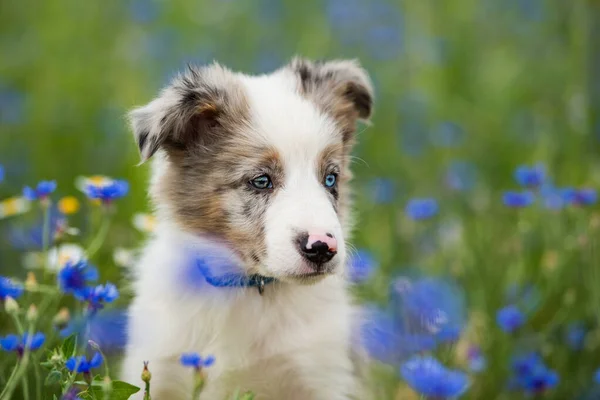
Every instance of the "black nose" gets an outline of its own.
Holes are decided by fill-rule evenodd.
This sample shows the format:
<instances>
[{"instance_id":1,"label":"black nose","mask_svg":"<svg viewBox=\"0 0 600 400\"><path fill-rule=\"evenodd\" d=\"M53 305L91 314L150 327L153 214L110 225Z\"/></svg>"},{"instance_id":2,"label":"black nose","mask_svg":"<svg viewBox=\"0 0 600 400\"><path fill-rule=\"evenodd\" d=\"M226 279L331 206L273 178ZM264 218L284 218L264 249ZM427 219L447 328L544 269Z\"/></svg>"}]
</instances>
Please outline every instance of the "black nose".
<instances>
[{"instance_id":1,"label":"black nose","mask_svg":"<svg viewBox=\"0 0 600 400\"><path fill-rule=\"evenodd\" d=\"M337 253L337 251L331 248L329 243L324 240L314 240L313 235L302 234L298 236L297 242L300 254L307 260L316 265L321 265L331 260ZM333 236L329 235L330 239Z\"/></svg>"}]
</instances>

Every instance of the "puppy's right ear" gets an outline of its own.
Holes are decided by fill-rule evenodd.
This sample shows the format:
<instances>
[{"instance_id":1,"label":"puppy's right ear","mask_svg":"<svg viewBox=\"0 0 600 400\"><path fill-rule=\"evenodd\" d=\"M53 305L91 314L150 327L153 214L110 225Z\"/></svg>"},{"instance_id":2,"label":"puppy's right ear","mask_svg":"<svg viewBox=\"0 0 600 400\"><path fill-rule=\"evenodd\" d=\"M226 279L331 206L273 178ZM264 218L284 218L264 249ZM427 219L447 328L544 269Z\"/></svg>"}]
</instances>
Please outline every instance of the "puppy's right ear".
<instances>
[{"instance_id":1,"label":"puppy's right ear","mask_svg":"<svg viewBox=\"0 0 600 400\"><path fill-rule=\"evenodd\" d=\"M139 148L142 164L160 149L183 151L196 144L205 145L222 133L233 118L241 119L246 115L243 88L233 73L215 63L211 66L199 68L191 67L184 73L175 78L169 86L162 90L159 96L148 104L131 111L128 115L135 139Z\"/></svg>"}]
</instances>

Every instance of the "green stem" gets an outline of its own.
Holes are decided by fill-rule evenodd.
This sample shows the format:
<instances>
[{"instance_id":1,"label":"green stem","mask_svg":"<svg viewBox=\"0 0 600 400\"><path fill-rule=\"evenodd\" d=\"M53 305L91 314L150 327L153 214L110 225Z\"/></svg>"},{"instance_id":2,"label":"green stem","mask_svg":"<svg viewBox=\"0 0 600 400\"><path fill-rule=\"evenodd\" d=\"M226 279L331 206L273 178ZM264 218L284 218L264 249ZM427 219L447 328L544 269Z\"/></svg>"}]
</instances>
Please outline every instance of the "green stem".
<instances>
[{"instance_id":1,"label":"green stem","mask_svg":"<svg viewBox=\"0 0 600 400\"><path fill-rule=\"evenodd\" d=\"M63 389L62 395L63 393L63 395L67 393L68 391L73 385L77 376L77 372L72 372L67 383ZM73 370L76 371L77 371L79 364L79 362L77 362Z\"/></svg>"},{"instance_id":2,"label":"green stem","mask_svg":"<svg viewBox=\"0 0 600 400\"><path fill-rule=\"evenodd\" d=\"M29 395L26 375L31 353L29 347L30 343L25 343L25 349L20 362L18 361L9 378L4 389L0 395L0 400L9 400L11 397L19 381L23 381L23 392L24 396L28 396L24 399L28 400ZM47 296L40 305L38 312L43 314L47 306L54 300L55 296ZM33 340L37 320L30 322L28 332L29 341ZM12 314L12 316L19 332L22 336L24 331L21 322L16 314ZM55 292L55 294L61 294L56 292Z\"/></svg>"},{"instance_id":3,"label":"green stem","mask_svg":"<svg viewBox=\"0 0 600 400\"><path fill-rule=\"evenodd\" d=\"M93 400L97 400L96 396L95 391L94 391L91 383L89 383L88 386L88 392L90 393Z\"/></svg>"},{"instance_id":4,"label":"green stem","mask_svg":"<svg viewBox=\"0 0 600 400\"><path fill-rule=\"evenodd\" d=\"M150 393L150 381L147 381L145 384L145 391L143 400L151 400Z\"/></svg>"},{"instance_id":5,"label":"green stem","mask_svg":"<svg viewBox=\"0 0 600 400\"><path fill-rule=\"evenodd\" d=\"M42 383L40 371L39 361L36 356L35 358L34 356L34 373L36 384L36 399L42 399Z\"/></svg>"},{"instance_id":6,"label":"green stem","mask_svg":"<svg viewBox=\"0 0 600 400\"><path fill-rule=\"evenodd\" d=\"M27 373L24 373L22 379L21 378L22 384L22 386L23 400L29 400L29 389L28 382Z\"/></svg>"},{"instance_id":7,"label":"green stem","mask_svg":"<svg viewBox=\"0 0 600 400\"><path fill-rule=\"evenodd\" d=\"M11 317L12 317L16 327L19 334L19 335L23 335L24 331L23 327L20 321L16 312L15 313L11 313Z\"/></svg>"},{"instance_id":8,"label":"green stem","mask_svg":"<svg viewBox=\"0 0 600 400\"><path fill-rule=\"evenodd\" d=\"M16 386L17 379L16 381L15 377L17 376L18 372L20 369L21 364L18 360L14 367L8 380L5 386L3 391L0 394L0 400L10 400L11 397L14 390L14 386Z\"/></svg>"},{"instance_id":9,"label":"green stem","mask_svg":"<svg viewBox=\"0 0 600 400\"><path fill-rule=\"evenodd\" d=\"M101 247L105 240L107 236L110 226L112 220L111 215L106 212L101 224L97 234L92 241L88 247L85 252L88 258L91 259Z\"/></svg>"},{"instance_id":10,"label":"green stem","mask_svg":"<svg viewBox=\"0 0 600 400\"><path fill-rule=\"evenodd\" d=\"M44 261L42 264L42 273L44 281L46 280L47 276L48 267L47 266L48 255L48 251L50 240L50 204L43 206L43 223L42 246L42 251L44 255Z\"/></svg>"}]
</instances>

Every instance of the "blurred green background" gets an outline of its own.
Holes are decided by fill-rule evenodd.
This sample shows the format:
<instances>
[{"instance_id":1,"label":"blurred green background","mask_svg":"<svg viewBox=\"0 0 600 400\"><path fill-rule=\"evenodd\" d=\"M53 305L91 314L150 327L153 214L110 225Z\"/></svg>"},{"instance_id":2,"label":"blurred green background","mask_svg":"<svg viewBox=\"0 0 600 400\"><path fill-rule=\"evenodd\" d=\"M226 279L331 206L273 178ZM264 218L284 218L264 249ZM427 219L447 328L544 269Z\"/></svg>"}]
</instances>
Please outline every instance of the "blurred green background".
<instances>
[{"instance_id":1,"label":"blurred green background","mask_svg":"<svg viewBox=\"0 0 600 400\"><path fill-rule=\"evenodd\" d=\"M10 1L0 2L0 162L6 169L6 180L0 188L0 199L19 193L24 185L43 179L57 179L59 195L79 194L73 186L76 176L100 174L127 179L131 185L130 195L119 203L118 219L112 228L107 249L117 246L135 247L142 237L131 229L131 215L148 209L145 191L148 167L136 167L139 154L123 117L129 108L149 102L174 74L188 63L204 64L216 60L234 69L251 73L271 72L297 54L315 59L358 58L371 75L377 92L373 126L360 131L355 168L358 216L355 245L372 251L382 269L375 279L357 290L359 297L384 303L390 275L408 271L453 275L466 291L470 313L482 315L484 330L477 340L489 356L489 372L475 379L469 399L495 398L505 384L510 340L494 330L494 312L503 305L503 290L512 283L534 282L543 294L543 305L529 327L543 336L537 344L561 375L561 385L549 398L569 399L592 385L591 371L600 366L600 335L595 324L600 313L597 242L599 219L596 209L555 211L545 209L542 201L528 210L512 210L502 206L502 191L517 188L512 171L520 164L543 163L556 185L594 188L600 183L598 147L600 136L600 2L551 0L406 0L208 1L202 0ZM557 314L561 325L574 318L595 328L583 355L571 353L553 341ZM440 217L433 223L416 224L405 217L402 209L411 197L435 197L440 205ZM0 272L22 276L10 221L0 221ZM382 371L383 398L393 398L396 387L394 372ZM108 250L101 256L109 275L118 276ZM564 293L573 293L574 299L565 300Z\"/></svg>"}]
</instances>

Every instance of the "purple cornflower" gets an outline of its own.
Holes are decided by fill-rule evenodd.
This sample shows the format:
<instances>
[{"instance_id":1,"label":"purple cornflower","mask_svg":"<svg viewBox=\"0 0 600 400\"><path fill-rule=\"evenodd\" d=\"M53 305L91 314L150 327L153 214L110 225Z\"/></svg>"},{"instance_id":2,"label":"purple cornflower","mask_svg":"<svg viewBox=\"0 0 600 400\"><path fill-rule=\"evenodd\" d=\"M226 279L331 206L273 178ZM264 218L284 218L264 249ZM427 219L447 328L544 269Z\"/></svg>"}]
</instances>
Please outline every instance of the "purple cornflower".
<instances>
[{"instance_id":1,"label":"purple cornflower","mask_svg":"<svg viewBox=\"0 0 600 400\"><path fill-rule=\"evenodd\" d=\"M71 387L61 398L61 400L81 400L83 399L77 395L83 391L75 387Z\"/></svg>"},{"instance_id":2,"label":"purple cornflower","mask_svg":"<svg viewBox=\"0 0 600 400\"><path fill-rule=\"evenodd\" d=\"M512 388L523 390L529 394L541 394L548 390L553 388L558 384L559 380L558 374L554 371L547 368L540 356L536 353L530 353L518 356L513 359L512 366L513 375L510 383Z\"/></svg>"},{"instance_id":3,"label":"purple cornflower","mask_svg":"<svg viewBox=\"0 0 600 400\"><path fill-rule=\"evenodd\" d=\"M467 352L468 368L473 372L480 372L484 370L487 365L487 361L481 350L479 346L472 345L468 348Z\"/></svg>"},{"instance_id":4,"label":"purple cornflower","mask_svg":"<svg viewBox=\"0 0 600 400\"><path fill-rule=\"evenodd\" d=\"M597 201L597 190L589 188L584 189L579 189L574 192L573 200L573 204L580 206L594 205Z\"/></svg>"}]
</instances>

